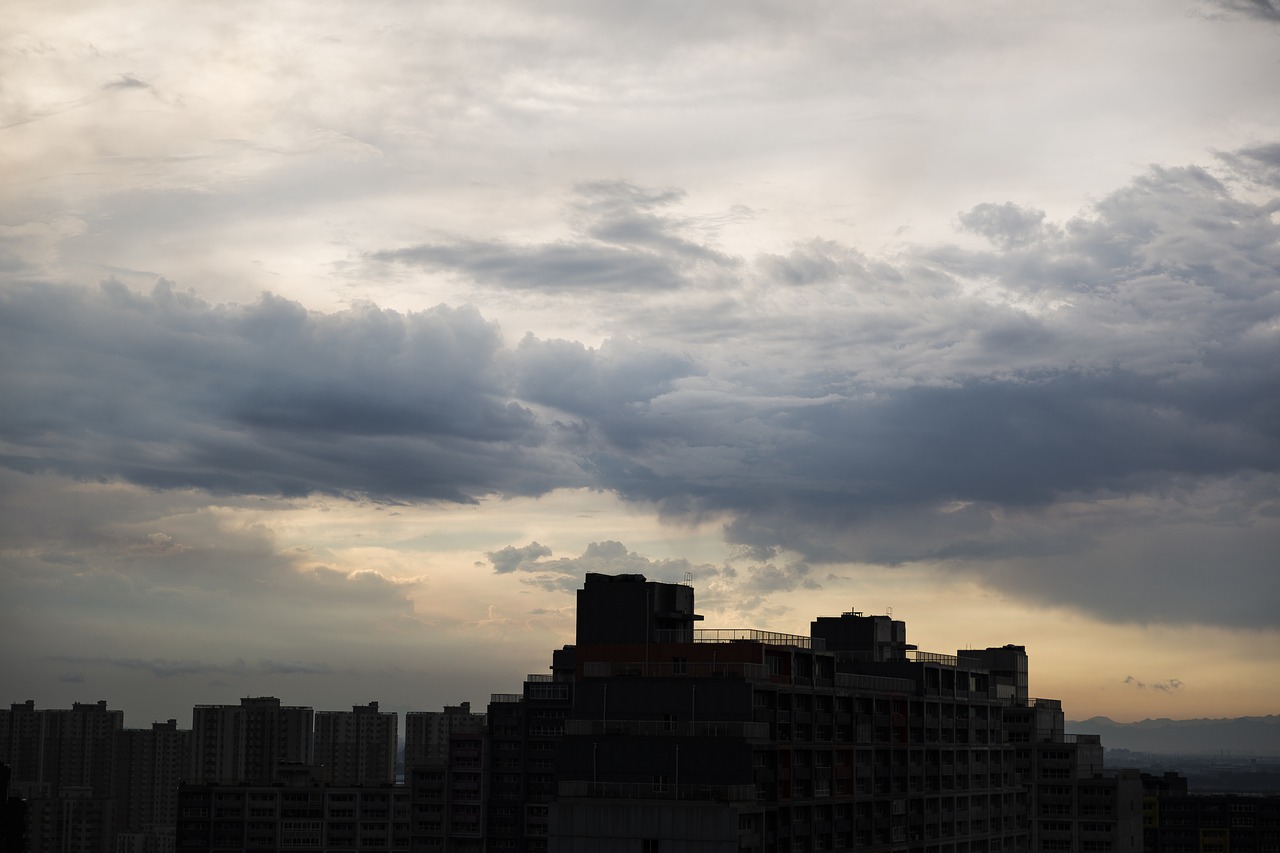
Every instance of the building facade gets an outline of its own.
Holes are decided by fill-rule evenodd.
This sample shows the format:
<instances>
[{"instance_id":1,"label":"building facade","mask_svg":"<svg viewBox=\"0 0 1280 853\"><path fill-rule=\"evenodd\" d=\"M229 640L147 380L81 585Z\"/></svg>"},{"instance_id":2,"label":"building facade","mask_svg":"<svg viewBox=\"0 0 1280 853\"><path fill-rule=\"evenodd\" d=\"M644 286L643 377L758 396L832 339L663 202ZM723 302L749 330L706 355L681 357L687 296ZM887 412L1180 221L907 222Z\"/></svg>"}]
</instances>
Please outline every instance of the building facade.
<instances>
[{"instance_id":1,"label":"building facade","mask_svg":"<svg viewBox=\"0 0 1280 853\"><path fill-rule=\"evenodd\" d=\"M240 782L269 783L275 780L282 764L314 764L313 730L315 713L308 707L282 706L279 699L274 697L242 698L240 705L197 705L193 709L192 748L186 781L196 783L236 783Z\"/></svg>"},{"instance_id":2,"label":"building facade","mask_svg":"<svg viewBox=\"0 0 1280 853\"><path fill-rule=\"evenodd\" d=\"M321 768L321 779L331 784L356 785L391 784L396 781L396 764L398 745L398 716L394 713L380 711L377 701L364 705L353 706L352 711L320 711L315 713L314 749L316 762Z\"/></svg>"},{"instance_id":3,"label":"building facade","mask_svg":"<svg viewBox=\"0 0 1280 853\"><path fill-rule=\"evenodd\" d=\"M854 611L814 620L808 637L753 630L697 630L692 589L633 576L588 575L580 592L572 713L557 753L558 796L550 808L549 850L570 853L626 849L758 851L891 850L949 853L1043 850L1137 853L1141 843L1141 788L1136 779L1102 775L1100 743L1064 735L1060 704L1028 698L1026 649L1010 646L949 654L922 652L907 642L905 623ZM1059 788L1070 789L1070 813L1060 813Z\"/></svg>"},{"instance_id":4,"label":"building facade","mask_svg":"<svg viewBox=\"0 0 1280 853\"><path fill-rule=\"evenodd\" d=\"M410 711L405 716L405 754L404 758L406 777L413 768L425 766L441 766L447 763L450 737L452 732L469 733L484 732L486 720L484 714L472 714L470 702L464 702L456 706L445 706L442 711Z\"/></svg>"},{"instance_id":5,"label":"building facade","mask_svg":"<svg viewBox=\"0 0 1280 853\"><path fill-rule=\"evenodd\" d=\"M409 849L409 792L402 786L327 786L308 782L301 784L246 785L191 784L182 786L179 792L176 849L180 853L272 853L295 850L334 853L369 853L373 851L404 851Z\"/></svg>"}]
</instances>

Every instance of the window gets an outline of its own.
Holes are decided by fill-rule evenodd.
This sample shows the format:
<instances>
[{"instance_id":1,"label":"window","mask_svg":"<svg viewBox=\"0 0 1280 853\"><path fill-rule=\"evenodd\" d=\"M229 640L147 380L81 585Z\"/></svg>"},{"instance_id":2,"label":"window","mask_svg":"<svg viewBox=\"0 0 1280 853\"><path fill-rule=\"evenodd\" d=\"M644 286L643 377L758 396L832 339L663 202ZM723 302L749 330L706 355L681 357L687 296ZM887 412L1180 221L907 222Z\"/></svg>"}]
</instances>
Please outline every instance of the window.
<instances>
[{"instance_id":1,"label":"window","mask_svg":"<svg viewBox=\"0 0 1280 853\"><path fill-rule=\"evenodd\" d=\"M659 853L660 848L658 839L647 838L641 840L641 853Z\"/></svg>"}]
</instances>

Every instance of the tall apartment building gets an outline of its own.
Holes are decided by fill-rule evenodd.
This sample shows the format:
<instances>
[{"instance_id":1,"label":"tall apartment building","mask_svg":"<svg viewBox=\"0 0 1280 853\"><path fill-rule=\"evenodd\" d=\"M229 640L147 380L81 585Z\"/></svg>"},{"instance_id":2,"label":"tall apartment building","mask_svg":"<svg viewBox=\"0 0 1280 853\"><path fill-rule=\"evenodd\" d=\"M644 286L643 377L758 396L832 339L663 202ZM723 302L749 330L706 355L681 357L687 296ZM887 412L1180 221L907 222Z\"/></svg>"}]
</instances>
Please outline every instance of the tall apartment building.
<instances>
[{"instance_id":1,"label":"tall apartment building","mask_svg":"<svg viewBox=\"0 0 1280 853\"><path fill-rule=\"evenodd\" d=\"M398 746L398 717L395 713L379 711L378 702L353 706L352 711L320 711L315 713L314 745L316 762L321 768L321 777L326 783L348 785L389 784L396 782L396 762Z\"/></svg>"},{"instance_id":2,"label":"tall apartment building","mask_svg":"<svg viewBox=\"0 0 1280 853\"><path fill-rule=\"evenodd\" d=\"M456 731L451 736L445 763L420 765L411 770L410 787L413 821L410 829L413 850L479 853L485 850L487 837L484 807L487 797L488 738L481 732Z\"/></svg>"},{"instance_id":3,"label":"tall apartment building","mask_svg":"<svg viewBox=\"0 0 1280 853\"><path fill-rule=\"evenodd\" d=\"M13 703L9 709L0 709L0 762L6 764L9 770L8 782L12 796L26 798L40 794L39 781L41 776L43 716L36 708L33 699L23 703Z\"/></svg>"},{"instance_id":4,"label":"tall apartment building","mask_svg":"<svg viewBox=\"0 0 1280 853\"><path fill-rule=\"evenodd\" d=\"M191 731L178 729L176 719L161 723L153 723L150 729L122 729L116 733L116 746L111 788L115 803L116 826L115 853L163 853L172 849L177 810L177 790L187 771L191 745Z\"/></svg>"},{"instance_id":5,"label":"tall apartment building","mask_svg":"<svg viewBox=\"0 0 1280 853\"><path fill-rule=\"evenodd\" d=\"M646 581L642 576L588 575L579 596L572 709L557 755L558 797L550 805L549 850L567 853L628 849L678 851L799 851L877 849L942 853L989 853L1047 849L1136 853L1132 820L1140 811L1120 803L1128 782L1098 775L1092 744L1063 736L1059 705L1027 699L1027 654L1018 645L949 654L922 652L906 641L905 623L853 611L814 620L808 637L751 630L696 630L692 588ZM1040 805L1027 786L1045 768L1076 781L1070 832L1064 838L1057 818L1038 827L1048 847L1033 846L1031 810ZM1014 733L1029 724L1024 768ZM1067 767L1055 766L1068 752Z\"/></svg>"},{"instance_id":6,"label":"tall apartment building","mask_svg":"<svg viewBox=\"0 0 1280 853\"><path fill-rule=\"evenodd\" d=\"M484 732L486 720L484 714L472 714L470 702L463 702L456 706L444 706L443 711L419 712L407 712L405 718L405 769L407 778L413 767L445 765L448 757L450 735L454 732L467 733Z\"/></svg>"},{"instance_id":7,"label":"tall apartment building","mask_svg":"<svg viewBox=\"0 0 1280 853\"><path fill-rule=\"evenodd\" d=\"M1137 853L1143 845L1143 784L1137 771L1106 772L1102 745L1098 736L1065 734L1064 713L1060 701L1048 699L1032 699L1005 707L1006 734L1015 751L1015 769L1028 794L1028 818L1033 850L1049 853Z\"/></svg>"},{"instance_id":8,"label":"tall apartment building","mask_svg":"<svg viewBox=\"0 0 1280 853\"><path fill-rule=\"evenodd\" d=\"M240 705L197 705L193 709L192 748L187 780L194 783L221 782L242 782L269 783L277 779L281 764L298 764L309 765L314 763L313 734L314 711L309 707L282 706L276 697L242 698Z\"/></svg>"},{"instance_id":9,"label":"tall apartment building","mask_svg":"<svg viewBox=\"0 0 1280 853\"><path fill-rule=\"evenodd\" d=\"M66 788L88 789L98 796L106 796L109 790L114 753L114 734L123 727L123 711L108 709L106 701L94 703L74 703L72 709L36 709L33 701L12 704L8 711L0 710L0 761L9 764L12 770L11 785L14 792L26 797L55 796Z\"/></svg>"},{"instance_id":10,"label":"tall apartment building","mask_svg":"<svg viewBox=\"0 0 1280 853\"><path fill-rule=\"evenodd\" d=\"M32 700L0 712L0 761L12 767L11 791L27 800L27 845L32 853L47 851L95 853L114 846L116 803L112 796L112 775L116 760L117 735L123 726L123 711L107 709L107 702L74 703L71 709L36 709Z\"/></svg>"}]
</instances>

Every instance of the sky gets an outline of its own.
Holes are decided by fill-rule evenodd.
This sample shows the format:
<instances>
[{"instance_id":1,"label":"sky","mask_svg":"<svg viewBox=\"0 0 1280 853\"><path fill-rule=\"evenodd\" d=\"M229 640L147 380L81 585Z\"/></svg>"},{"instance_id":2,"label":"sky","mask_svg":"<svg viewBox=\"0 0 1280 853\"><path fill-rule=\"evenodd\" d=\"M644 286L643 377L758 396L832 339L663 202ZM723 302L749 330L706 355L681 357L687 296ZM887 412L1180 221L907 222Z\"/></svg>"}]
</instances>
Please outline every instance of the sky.
<instances>
[{"instance_id":1,"label":"sky","mask_svg":"<svg viewBox=\"0 0 1280 853\"><path fill-rule=\"evenodd\" d=\"M401 713L513 692L573 636L575 591L589 570L693 583L705 625L807 633L810 619L854 609L906 620L909 641L935 653L1013 643L1028 647L1032 695L1062 699L1069 719L1226 717L1280 713L1280 37L1280 8L1268 0L865 2L219 2L16 0L0 33L0 591L0 701L55 707L106 699L133 728L257 694L329 711L372 701Z\"/></svg>"}]
</instances>

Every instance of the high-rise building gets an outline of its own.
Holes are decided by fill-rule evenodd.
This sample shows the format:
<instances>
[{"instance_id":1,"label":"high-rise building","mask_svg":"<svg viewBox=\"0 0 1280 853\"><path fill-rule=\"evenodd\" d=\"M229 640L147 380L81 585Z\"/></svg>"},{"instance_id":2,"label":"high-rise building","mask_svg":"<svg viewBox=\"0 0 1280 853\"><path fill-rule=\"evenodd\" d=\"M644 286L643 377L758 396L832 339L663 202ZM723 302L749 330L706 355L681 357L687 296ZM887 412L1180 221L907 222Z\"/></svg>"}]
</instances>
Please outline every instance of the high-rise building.
<instances>
[{"instance_id":1,"label":"high-rise building","mask_svg":"<svg viewBox=\"0 0 1280 853\"><path fill-rule=\"evenodd\" d=\"M176 719L154 723L150 729L122 729L116 733L115 763L111 789L116 802L116 853L159 853L172 849L177 810L177 789L187 771L191 742L191 731L178 729Z\"/></svg>"},{"instance_id":2,"label":"high-rise building","mask_svg":"<svg viewBox=\"0 0 1280 853\"><path fill-rule=\"evenodd\" d=\"M405 763L406 777L415 766L442 766L447 762L450 734L454 732L472 733L484 731L486 721L484 714L472 714L470 702L464 702L456 706L444 706L442 711L407 712L405 718Z\"/></svg>"},{"instance_id":3,"label":"high-rise building","mask_svg":"<svg viewBox=\"0 0 1280 853\"><path fill-rule=\"evenodd\" d=\"M1030 850L1041 835L1054 843L1045 849L1136 853L1133 819L1141 813L1128 780L1101 775L1100 746L1065 736L1057 703L1028 700L1026 651L1018 645L949 654L924 652L907 642L904 622L854 611L814 620L808 637L747 629L697 630L692 588L648 581L641 575L588 575L580 592L572 712L557 754L558 795L550 805L549 850L571 853L625 849L730 853L877 849L939 853L989 853ZM1066 837L1058 820L1040 824L1033 837L1031 810L1039 805L1028 785L1044 765L1060 760L1065 752L1079 805ZM1026 766L1021 768L1017 730L1027 725Z\"/></svg>"},{"instance_id":4,"label":"high-rise building","mask_svg":"<svg viewBox=\"0 0 1280 853\"><path fill-rule=\"evenodd\" d=\"M379 711L378 702L372 702L367 705L355 705L351 711L319 711L315 713L315 762L321 766L321 778L327 783L347 785L390 784L396 782L396 762L398 743L398 718L395 713Z\"/></svg>"},{"instance_id":5,"label":"high-rise building","mask_svg":"<svg viewBox=\"0 0 1280 853\"><path fill-rule=\"evenodd\" d=\"M242 698L240 705L196 705L193 710L192 749L187 780L191 782L242 782L269 783L275 780L282 764L313 765L313 710L309 707L282 706L276 697Z\"/></svg>"},{"instance_id":6,"label":"high-rise building","mask_svg":"<svg viewBox=\"0 0 1280 853\"><path fill-rule=\"evenodd\" d=\"M27 800L27 842L29 851L91 852L114 847L115 803L112 794L112 775L116 760L117 734L123 727L123 711L108 709L106 701L73 704L71 709L35 709L33 701L12 705L7 712L0 712L0 746L4 751L0 760L13 768L12 791Z\"/></svg>"}]
</instances>

